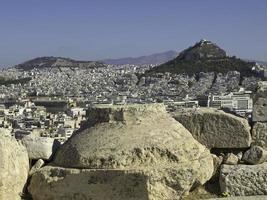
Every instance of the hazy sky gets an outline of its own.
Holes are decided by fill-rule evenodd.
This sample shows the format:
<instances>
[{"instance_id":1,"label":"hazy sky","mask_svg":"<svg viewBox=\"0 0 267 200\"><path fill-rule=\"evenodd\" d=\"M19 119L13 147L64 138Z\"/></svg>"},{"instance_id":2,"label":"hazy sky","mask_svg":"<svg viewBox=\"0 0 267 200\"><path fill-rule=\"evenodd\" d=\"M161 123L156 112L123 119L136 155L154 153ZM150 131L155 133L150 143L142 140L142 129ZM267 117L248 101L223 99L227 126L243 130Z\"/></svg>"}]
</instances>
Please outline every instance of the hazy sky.
<instances>
[{"instance_id":1,"label":"hazy sky","mask_svg":"<svg viewBox=\"0 0 267 200\"><path fill-rule=\"evenodd\" d=\"M267 61L267 0L139 0L13 0L0 0L0 66L13 65L38 56L64 56L77 59L94 60L105 58L115 58L129 56L139 56L169 50L181 51L202 38L208 39L216 43L223 48L230 54L245 58L263 60Z\"/></svg>"}]
</instances>

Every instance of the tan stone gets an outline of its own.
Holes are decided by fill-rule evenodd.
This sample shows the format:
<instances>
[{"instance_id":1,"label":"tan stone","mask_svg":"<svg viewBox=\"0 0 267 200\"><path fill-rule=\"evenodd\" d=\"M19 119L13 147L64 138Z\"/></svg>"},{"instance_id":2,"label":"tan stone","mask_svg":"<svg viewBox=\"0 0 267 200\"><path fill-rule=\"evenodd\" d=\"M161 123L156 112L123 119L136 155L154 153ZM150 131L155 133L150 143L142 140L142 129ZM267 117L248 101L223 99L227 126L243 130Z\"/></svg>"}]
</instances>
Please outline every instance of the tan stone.
<instances>
[{"instance_id":1,"label":"tan stone","mask_svg":"<svg viewBox=\"0 0 267 200\"><path fill-rule=\"evenodd\" d=\"M239 159L238 158L235 154L232 153L228 153L224 158L224 159L223 163L226 164L230 165L234 165L238 164Z\"/></svg>"},{"instance_id":2,"label":"tan stone","mask_svg":"<svg viewBox=\"0 0 267 200\"><path fill-rule=\"evenodd\" d=\"M31 176L35 173L42 167L44 166L45 162L41 159L37 160L36 162L31 168L30 173L29 171L29 176Z\"/></svg>"},{"instance_id":3,"label":"tan stone","mask_svg":"<svg viewBox=\"0 0 267 200\"><path fill-rule=\"evenodd\" d=\"M42 137L28 136L26 136L22 138L22 143L26 148L28 152L29 158L32 159L36 160L41 159L48 160L52 159L53 156L55 152L59 147L60 146L60 142L55 140L54 138Z\"/></svg>"},{"instance_id":4,"label":"tan stone","mask_svg":"<svg viewBox=\"0 0 267 200\"><path fill-rule=\"evenodd\" d=\"M29 190L34 200L44 200L73 199L114 200L159 200L167 200L171 199L176 200L180 200L180 195L178 195L174 188L166 187L165 182L172 184L176 180L175 170L178 175L184 173L184 177L190 178L190 172L179 168L169 172L163 168L156 167L153 169L144 169L138 170L134 169L120 170L113 170L75 169L46 166L34 174L32 178ZM162 173L170 173L165 181L166 176L162 176ZM180 187L178 184L176 187Z\"/></svg>"},{"instance_id":5,"label":"tan stone","mask_svg":"<svg viewBox=\"0 0 267 200\"><path fill-rule=\"evenodd\" d=\"M30 191L33 195L38 193L50 199L56 199L52 191L49 191L49 185L52 179L62 179L62 183L67 185L71 188L73 193L81 193L81 187L77 188L75 182L70 181L65 184L64 177L60 178L61 174L68 173L71 168L92 170L101 176L106 176L103 170L109 173L113 170L118 170L122 173L135 172L137 177L142 176L147 178L146 189L142 196L137 198L133 187L126 199L164 199L179 199L181 195L189 191L193 185L201 185L211 178L213 171L213 160L209 150L194 139L188 130L175 120L166 112L165 107L161 104L152 104L148 105L134 105L105 107L99 106L91 109L91 111L96 118L88 119L95 122L90 124L91 128L73 136L57 151L52 165L63 167L60 174L54 173L55 169L49 169L47 173L43 168L32 177L44 177L38 186L38 181L32 181L30 187ZM116 184L112 183L115 189L113 194L109 195L111 199L122 199L125 197L122 191L122 198L119 198L117 191L124 185L129 183L123 178L116 179ZM95 199L102 197L106 187L98 188ZM61 195L67 195L71 190L60 190ZM89 184L88 188L93 185ZM47 174L45 177L43 173Z\"/></svg>"},{"instance_id":6,"label":"tan stone","mask_svg":"<svg viewBox=\"0 0 267 200\"><path fill-rule=\"evenodd\" d=\"M244 196L263 195L267 195L267 163L262 163L264 164L252 165L222 165L220 175L220 185L221 191L222 193L226 193L232 196Z\"/></svg>"},{"instance_id":7,"label":"tan stone","mask_svg":"<svg viewBox=\"0 0 267 200\"><path fill-rule=\"evenodd\" d=\"M27 152L25 147L17 142L15 139L10 136L5 136L0 131L0 200L19 200L21 199L20 195L23 193L23 189L26 184L29 168L29 160Z\"/></svg>"},{"instance_id":8,"label":"tan stone","mask_svg":"<svg viewBox=\"0 0 267 200\"><path fill-rule=\"evenodd\" d=\"M197 140L202 144L209 148L245 148L250 146L251 140L250 127L247 120L243 118L227 113L223 111L211 108L198 108L196 109L186 109L180 112L177 112L173 115L175 119L183 125L192 133L193 137Z\"/></svg>"}]
</instances>

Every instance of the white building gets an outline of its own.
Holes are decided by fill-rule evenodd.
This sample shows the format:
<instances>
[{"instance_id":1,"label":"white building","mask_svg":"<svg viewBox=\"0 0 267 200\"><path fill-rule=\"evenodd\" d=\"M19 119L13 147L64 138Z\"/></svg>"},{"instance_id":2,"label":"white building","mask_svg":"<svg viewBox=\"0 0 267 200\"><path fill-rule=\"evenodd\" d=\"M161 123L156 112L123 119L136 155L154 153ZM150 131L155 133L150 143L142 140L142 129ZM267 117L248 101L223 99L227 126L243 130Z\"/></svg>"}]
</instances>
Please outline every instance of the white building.
<instances>
[{"instance_id":1,"label":"white building","mask_svg":"<svg viewBox=\"0 0 267 200\"><path fill-rule=\"evenodd\" d=\"M253 101L251 97L252 92L250 91L245 91L242 89L238 92L232 92L228 94L216 95L210 94L209 93L207 106L209 107L213 107L218 108L227 109L239 115L244 116L251 117L251 114L253 110Z\"/></svg>"}]
</instances>

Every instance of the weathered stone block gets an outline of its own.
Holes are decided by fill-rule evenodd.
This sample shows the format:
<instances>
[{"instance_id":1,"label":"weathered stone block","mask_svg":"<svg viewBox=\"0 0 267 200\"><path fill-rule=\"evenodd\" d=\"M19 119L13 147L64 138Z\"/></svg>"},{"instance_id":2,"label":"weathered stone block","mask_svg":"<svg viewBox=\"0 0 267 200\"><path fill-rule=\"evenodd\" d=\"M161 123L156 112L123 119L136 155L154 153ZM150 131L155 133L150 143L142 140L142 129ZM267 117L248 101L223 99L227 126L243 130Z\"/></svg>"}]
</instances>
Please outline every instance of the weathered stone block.
<instances>
[{"instance_id":1,"label":"weathered stone block","mask_svg":"<svg viewBox=\"0 0 267 200\"><path fill-rule=\"evenodd\" d=\"M196 109L186 109L182 112L178 112L173 115L175 119L179 122L192 133L193 137L202 144L209 148L245 148L250 146L251 140L250 127L247 120L243 118L224 112L220 110L209 108L200 108Z\"/></svg>"},{"instance_id":2,"label":"weathered stone block","mask_svg":"<svg viewBox=\"0 0 267 200\"><path fill-rule=\"evenodd\" d=\"M222 165L220 175L220 185L222 194L224 192L228 193L232 196L243 196L262 195L266 195L267 193L267 163L262 163L264 164L254 165Z\"/></svg>"},{"instance_id":3,"label":"weathered stone block","mask_svg":"<svg viewBox=\"0 0 267 200\"><path fill-rule=\"evenodd\" d=\"M60 145L60 142L59 142L52 138L42 137L25 136L22 140L22 143L26 148L28 152L29 158L32 159L39 160L37 159L49 160L51 159L56 151Z\"/></svg>"}]
</instances>

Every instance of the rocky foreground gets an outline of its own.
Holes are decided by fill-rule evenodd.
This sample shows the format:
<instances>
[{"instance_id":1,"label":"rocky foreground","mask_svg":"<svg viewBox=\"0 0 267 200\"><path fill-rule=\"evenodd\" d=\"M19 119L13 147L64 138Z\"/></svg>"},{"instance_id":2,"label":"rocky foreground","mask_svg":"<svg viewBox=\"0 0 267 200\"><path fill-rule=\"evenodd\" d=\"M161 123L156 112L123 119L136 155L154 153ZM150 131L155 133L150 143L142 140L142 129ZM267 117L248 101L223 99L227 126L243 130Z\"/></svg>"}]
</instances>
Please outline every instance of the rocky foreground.
<instances>
[{"instance_id":1,"label":"rocky foreground","mask_svg":"<svg viewBox=\"0 0 267 200\"><path fill-rule=\"evenodd\" d=\"M218 110L204 108L184 110L171 115L167 113L163 104L141 104L137 105L109 106L96 106L91 108L87 124L87 128L75 134L65 143L61 146L51 138L37 138L25 137L19 143L1 130L0 141L0 198L9 200L25 198L36 200L56 200L61 199L90 200L145 200L206 199L210 197L232 197L228 199L241 199L245 196L251 196L244 199L266 199L267 189L267 175L266 126L264 122L256 123L252 129L246 120ZM206 196L196 193L199 188L206 188Z\"/></svg>"}]
</instances>

